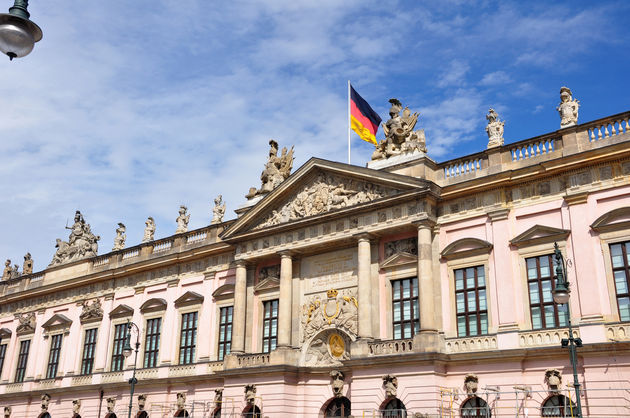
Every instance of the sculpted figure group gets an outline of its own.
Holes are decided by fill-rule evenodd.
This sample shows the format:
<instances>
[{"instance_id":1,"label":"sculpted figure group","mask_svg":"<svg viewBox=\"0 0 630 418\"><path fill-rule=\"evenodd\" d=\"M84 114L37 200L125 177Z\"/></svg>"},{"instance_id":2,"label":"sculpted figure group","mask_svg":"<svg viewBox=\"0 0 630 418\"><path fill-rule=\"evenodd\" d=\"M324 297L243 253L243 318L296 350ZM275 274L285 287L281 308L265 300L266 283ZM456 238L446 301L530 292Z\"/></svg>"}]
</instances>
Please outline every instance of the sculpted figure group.
<instances>
[{"instance_id":1,"label":"sculpted figure group","mask_svg":"<svg viewBox=\"0 0 630 418\"><path fill-rule=\"evenodd\" d=\"M262 184L260 190L254 187L250 188L249 193L245 196L248 200L268 193L274 189L290 175L292 169L294 157L293 158L294 149L293 147L289 150L284 146L280 156L277 155L278 151L278 143L272 139L269 142L270 148L268 160L260 177Z\"/></svg>"},{"instance_id":2,"label":"sculpted figure group","mask_svg":"<svg viewBox=\"0 0 630 418\"><path fill-rule=\"evenodd\" d=\"M72 227L65 227L71 231L67 242L60 239L56 239L57 243L56 246L57 250L49 266L53 266L72 261L96 256L98 252L98 243L100 236L94 235L91 231L90 225L86 223L81 212L77 210L75 214L74 221Z\"/></svg>"},{"instance_id":3,"label":"sculpted figure group","mask_svg":"<svg viewBox=\"0 0 630 418\"><path fill-rule=\"evenodd\" d=\"M1 279L3 280L14 279L24 275L32 274L33 270L33 261L29 252L24 256L23 271L20 273L18 264L14 264L12 268L11 264L11 260L9 259L6 260Z\"/></svg>"},{"instance_id":4,"label":"sculpted figure group","mask_svg":"<svg viewBox=\"0 0 630 418\"><path fill-rule=\"evenodd\" d=\"M393 98L388 101L392 105L389 112L390 119L382 125L385 136L385 139L380 141L372 155L372 160L386 159L397 155L418 152L427 152L425 135L422 129L414 131L419 115L420 114L416 112L412 114L408 107L402 108L402 103L397 99ZM402 110L402 117L400 114Z\"/></svg>"}]
</instances>

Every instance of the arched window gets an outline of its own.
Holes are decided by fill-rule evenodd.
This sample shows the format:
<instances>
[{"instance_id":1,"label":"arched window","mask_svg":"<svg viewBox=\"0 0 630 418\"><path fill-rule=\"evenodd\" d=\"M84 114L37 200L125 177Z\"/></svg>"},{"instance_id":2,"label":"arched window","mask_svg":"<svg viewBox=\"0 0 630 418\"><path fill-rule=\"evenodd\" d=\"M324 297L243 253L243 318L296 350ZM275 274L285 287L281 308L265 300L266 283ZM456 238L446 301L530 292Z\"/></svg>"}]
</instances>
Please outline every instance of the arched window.
<instances>
[{"instance_id":1,"label":"arched window","mask_svg":"<svg viewBox=\"0 0 630 418\"><path fill-rule=\"evenodd\" d=\"M574 402L570 401L569 398L563 395L553 395L548 398L543 403L541 410L541 415L544 417L562 417L575 415L576 411L576 407Z\"/></svg>"},{"instance_id":2,"label":"arched window","mask_svg":"<svg viewBox=\"0 0 630 418\"><path fill-rule=\"evenodd\" d=\"M461 410L461 417L487 418L491 418L491 412L489 407L487 403L482 399L476 396L472 396L465 401L462 405Z\"/></svg>"},{"instance_id":3,"label":"arched window","mask_svg":"<svg viewBox=\"0 0 630 418\"><path fill-rule=\"evenodd\" d=\"M349 399L345 397L341 397L332 399L327 405L324 413L324 417L349 417L351 413L351 403Z\"/></svg>"},{"instance_id":4,"label":"arched window","mask_svg":"<svg viewBox=\"0 0 630 418\"><path fill-rule=\"evenodd\" d=\"M387 401L382 409L382 418L407 418L406 408L403 402L396 398L392 398Z\"/></svg>"},{"instance_id":5,"label":"arched window","mask_svg":"<svg viewBox=\"0 0 630 418\"><path fill-rule=\"evenodd\" d=\"M243 410L242 417L245 418L262 418L262 416L261 411L259 407L254 405L249 405Z\"/></svg>"}]
</instances>

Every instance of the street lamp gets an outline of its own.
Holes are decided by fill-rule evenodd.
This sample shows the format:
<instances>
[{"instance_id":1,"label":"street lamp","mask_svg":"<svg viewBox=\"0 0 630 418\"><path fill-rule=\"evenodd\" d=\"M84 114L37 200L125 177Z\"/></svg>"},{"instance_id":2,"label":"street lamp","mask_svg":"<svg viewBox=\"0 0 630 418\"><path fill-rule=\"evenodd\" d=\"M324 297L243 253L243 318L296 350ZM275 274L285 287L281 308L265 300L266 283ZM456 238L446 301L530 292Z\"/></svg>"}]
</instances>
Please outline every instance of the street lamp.
<instances>
[{"instance_id":1,"label":"street lamp","mask_svg":"<svg viewBox=\"0 0 630 418\"><path fill-rule=\"evenodd\" d=\"M123 349L123 355L126 359L131 355L133 350L130 343L131 339L131 331L132 327L135 327L137 335L135 346L135 355L133 369L133 373L132 378L129 379L130 389L130 398L129 407L128 418L131 418L133 398L135 386L138 382L135 376L136 370L136 365L137 359L140 343L139 339L140 335L140 331L138 327L135 323L127 321L127 332L125 342Z\"/></svg>"},{"instance_id":2,"label":"street lamp","mask_svg":"<svg viewBox=\"0 0 630 418\"><path fill-rule=\"evenodd\" d=\"M42 39L42 32L38 25L29 19L30 14L27 10L28 4L28 0L15 0L14 6L9 9L9 14L0 14L0 51L9 56L10 60L14 58L23 57L27 55L32 51L34 44Z\"/></svg>"},{"instance_id":3,"label":"street lamp","mask_svg":"<svg viewBox=\"0 0 630 418\"><path fill-rule=\"evenodd\" d=\"M576 347L582 347L582 340L579 338L574 338L572 329L570 309L568 303L570 296L569 283L565 276L566 269L563 257L557 243L554 243L554 249L556 265L556 272L557 280L555 288L552 292L554 301L558 304L566 304L566 308L569 333L569 339L562 339L561 344L562 347L568 347L570 355L570 359L573 371L575 393L577 406L577 417L581 418L582 416L580 393L580 385L577 373L577 358Z\"/></svg>"}]
</instances>

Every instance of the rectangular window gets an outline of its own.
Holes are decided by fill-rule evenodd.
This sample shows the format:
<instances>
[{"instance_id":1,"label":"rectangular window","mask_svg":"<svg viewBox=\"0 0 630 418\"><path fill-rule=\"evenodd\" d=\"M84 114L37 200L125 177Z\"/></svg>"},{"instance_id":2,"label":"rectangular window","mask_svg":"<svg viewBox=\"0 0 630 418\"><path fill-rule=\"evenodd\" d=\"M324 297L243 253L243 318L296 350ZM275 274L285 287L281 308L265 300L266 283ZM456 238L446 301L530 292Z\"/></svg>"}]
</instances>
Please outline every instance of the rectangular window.
<instances>
[{"instance_id":1,"label":"rectangular window","mask_svg":"<svg viewBox=\"0 0 630 418\"><path fill-rule=\"evenodd\" d=\"M56 334L51 337L51 343L48 364L46 375L46 379L52 379L56 377L58 369L59 359L63 334Z\"/></svg>"},{"instance_id":2,"label":"rectangular window","mask_svg":"<svg viewBox=\"0 0 630 418\"><path fill-rule=\"evenodd\" d=\"M484 266L478 266L454 270L455 278L455 290L457 321L458 337L483 335L488 333L488 317L486 297L486 287Z\"/></svg>"},{"instance_id":3,"label":"rectangular window","mask_svg":"<svg viewBox=\"0 0 630 418\"><path fill-rule=\"evenodd\" d=\"M0 377L2 374L3 368L6 355L7 345L8 344L4 344L0 345Z\"/></svg>"},{"instance_id":4,"label":"rectangular window","mask_svg":"<svg viewBox=\"0 0 630 418\"><path fill-rule=\"evenodd\" d=\"M95 355L96 340L97 332L97 328L85 330L85 337L84 341L82 361L81 366L81 375L87 375L92 374L93 366Z\"/></svg>"},{"instance_id":5,"label":"rectangular window","mask_svg":"<svg viewBox=\"0 0 630 418\"><path fill-rule=\"evenodd\" d=\"M123 370L125 358L123 354L123 349L125 344L127 331L127 324L119 324L115 326L114 335L112 354L111 367L111 371L119 371Z\"/></svg>"},{"instance_id":6,"label":"rectangular window","mask_svg":"<svg viewBox=\"0 0 630 418\"><path fill-rule=\"evenodd\" d=\"M630 281L630 272L629 268L630 264L629 260L630 254L630 242L622 242L624 243L611 244L610 249L612 265L617 301L619 315L621 321L630 321Z\"/></svg>"},{"instance_id":7,"label":"rectangular window","mask_svg":"<svg viewBox=\"0 0 630 418\"><path fill-rule=\"evenodd\" d=\"M179 364L190 364L194 362L195 358L196 337L197 331L197 323L198 313L195 312L182 314L180 345Z\"/></svg>"},{"instance_id":8,"label":"rectangular window","mask_svg":"<svg viewBox=\"0 0 630 418\"><path fill-rule=\"evenodd\" d=\"M278 307L278 300L276 299L264 302L264 311L263 334L263 346L262 350L264 353L268 353L276 348L277 344Z\"/></svg>"},{"instance_id":9,"label":"rectangular window","mask_svg":"<svg viewBox=\"0 0 630 418\"><path fill-rule=\"evenodd\" d=\"M218 351L218 360L223 360L225 355L229 354L231 349L232 329L232 322L233 306L220 308L219 340Z\"/></svg>"},{"instance_id":10,"label":"rectangular window","mask_svg":"<svg viewBox=\"0 0 630 418\"><path fill-rule=\"evenodd\" d=\"M392 281L393 319L393 339L404 339L413 337L420 329L418 291L418 278L409 278L400 280Z\"/></svg>"},{"instance_id":11,"label":"rectangular window","mask_svg":"<svg viewBox=\"0 0 630 418\"><path fill-rule=\"evenodd\" d=\"M28 357L30 346L30 340L21 341L15 378L15 382L23 382L25 375Z\"/></svg>"},{"instance_id":12,"label":"rectangular window","mask_svg":"<svg viewBox=\"0 0 630 418\"><path fill-rule=\"evenodd\" d=\"M144 367L147 368L157 367L160 340L161 324L161 318L154 318L147 320L145 344L144 359Z\"/></svg>"},{"instance_id":13,"label":"rectangular window","mask_svg":"<svg viewBox=\"0 0 630 418\"><path fill-rule=\"evenodd\" d=\"M533 329L543 329L548 328L563 327L568 325L568 320L566 307L557 305L553 300L552 292L555 288L556 282L556 278L554 275L554 264L552 255L545 255L526 259L526 264L529 294L532 325Z\"/></svg>"}]
</instances>

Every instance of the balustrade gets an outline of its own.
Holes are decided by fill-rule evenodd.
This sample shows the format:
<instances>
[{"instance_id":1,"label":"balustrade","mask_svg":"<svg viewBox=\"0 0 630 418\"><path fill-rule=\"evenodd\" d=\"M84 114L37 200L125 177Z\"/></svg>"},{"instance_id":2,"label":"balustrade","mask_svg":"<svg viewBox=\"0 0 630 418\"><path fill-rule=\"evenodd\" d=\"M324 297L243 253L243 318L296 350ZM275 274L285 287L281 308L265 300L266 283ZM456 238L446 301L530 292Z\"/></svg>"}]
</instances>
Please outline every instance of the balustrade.
<instances>
[{"instance_id":1,"label":"balustrade","mask_svg":"<svg viewBox=\"0 0 630 418\"><path fill-rule=\"evenodd\" d=\"M549 138L537 139L523 143L519 143L510 149L511 161L520 161L551 153L556 150L556 139L552 137L547 137Z\"/></svg>"},{"instance_id":2,"label":"balustrade","mask_svg":"<svg viewBox=\"0 0 630 418\"><path fill-rule=\"evenodd\" d=\"M173 242L172 240L168 240L164 241L158 242L153 245L153 254L169 250L172 246Z\"/></svg>"},{"instance_id":3,"label":"balustrade","mask_svg":"<svg viewBox=\"0 0 630 418\"><path fill-rule=\"evenodd\" d=\"M483 335L485 336L467 337L461 337L447 340L445 345L447 353L470 352L475 351L492 350L497 348L497 340L495 335Z\"/></svg>"},{"instance_id":4,"label":"balustrade","mask_svg":"<svg viewBox=\"0 0 630 418\"><path fill-rule=\"evenodd\" d=\"M613 137L627 133L630 129L629 116L626 114L607 120L602 123L596 122L587 128L588 136L590 142L594 142Z\"/></svg>"},{"instance_id":5,"label":"balustrade","mask_svg":"<svg viewBox=\"0 0 630 418\"><path fill-rule=\"evenodd\" d=\"M186 243L189 244L195 243L203 241L207 238L207 231L203 230L205 231L200 231L192 233L186 237Z\"/></svg>"},{"instance_id":6,"label":"balustrade","mask_svg":"<svg viewBox=\"0 0 630 418\"><path fill-rule=\"evenodd\" d=\"M448 163L444 168L444 177L449 178L458 176L479 171L482 167L484 158L482 157L473 157L475 158L464 159L455 161Z\"/></svg>"},{"instance_id":7,"label":"balustrade","mask_svg":"<svg viewBox=\"0 0 630 418\"><path fill-rule=\"evenodd\" d=\"M565 339L569 337L569 333L568 328L564 328L560 329L543 330L524 332L520 333L519 338L519 343L521 347L548 346L560 345L562 339ZM574 328L573 333L575 338L579 338L579 331Z\"/></svg>"},{"instance_id":8,"label":"balustrade","mask_svg":"<svg viewBox=\"0 0 630 418\"><path fill-rule=\"evenodd\" d=\"M413 351L413 339L406 339L404 340L393 340L377 342L372 342L368 344L369 350L369 355L387 355L411 352Z\"/></svg>"},{"instance_id":9,"label":"balustrade","mask_svg":"<svg viewBox=\"0 0 630 418\"><path fill-rule=\"evenodd\" d=\"M270 360L270 354L249 354L247 355L238 355L238 363L240 367L247 367L263 365L269 364Z\"/></svg>"}]
</instances>

